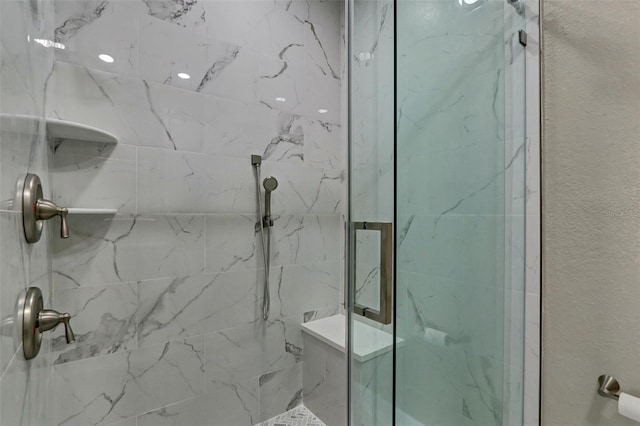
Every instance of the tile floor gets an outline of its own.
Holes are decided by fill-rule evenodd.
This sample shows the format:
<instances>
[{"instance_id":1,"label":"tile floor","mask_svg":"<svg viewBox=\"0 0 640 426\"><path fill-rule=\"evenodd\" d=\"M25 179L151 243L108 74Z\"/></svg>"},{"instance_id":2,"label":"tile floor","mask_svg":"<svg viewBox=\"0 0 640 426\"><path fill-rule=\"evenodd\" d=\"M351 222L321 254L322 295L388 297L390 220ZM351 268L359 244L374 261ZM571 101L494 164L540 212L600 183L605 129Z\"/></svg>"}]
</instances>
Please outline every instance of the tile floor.
<instances>
[{"instance_id":1,"label":"tile floor","mask_svg":"<svg viewBox=\"0 0 640 426\"><path fill-rule=\"evenodd\" d=\"M319 419L309 410L303 405L297 407L261 423L255 426L327 426Z\"/></svg>"}]
</instances>

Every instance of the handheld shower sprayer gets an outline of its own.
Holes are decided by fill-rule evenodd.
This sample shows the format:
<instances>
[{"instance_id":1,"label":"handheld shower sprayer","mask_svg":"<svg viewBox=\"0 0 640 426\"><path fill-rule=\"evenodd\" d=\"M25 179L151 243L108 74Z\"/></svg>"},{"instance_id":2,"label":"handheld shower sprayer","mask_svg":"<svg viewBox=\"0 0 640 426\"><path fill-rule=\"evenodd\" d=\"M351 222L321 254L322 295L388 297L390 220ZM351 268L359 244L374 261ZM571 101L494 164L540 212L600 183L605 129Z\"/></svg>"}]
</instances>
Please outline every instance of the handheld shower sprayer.
<instances>
[{"instance_id":1,"label":"handheld shower sprayer","mask_svg":"<svg viewBox=\"0 0 640 426\"><path fill-rule=\"evenodd\" d=\"M270 310L269 276L270 272L270 229L274 224L271 214L271 193L278 187L278 182L276 178L271 176L264 179L263 186L265 191L264 206L264 211L261 196L260 183L260 169L262 158L260 155L251 155L251 163L254 168L255 172L256 193L258 210L257 212L258 220L256 224L256 233L260 233L260 240L262 244L262 250L264 262L263 296L262 301L262 316L265 321L269 318Z\"/></svg>"},{"instance_id":2,"label":"handheld shower sprayer","mask_svg":"<svg viewBox=\"0 0 640 426\"><path fill-rule=\"evenodd\" d=\"M263 184L265 191L265 209L263 221L264 221L264 226L271 227L275 224L271 218L271 193L276 189L278 185L278 180L274 177L271 176L264 179Z\"/></svg>"}]
</instances>

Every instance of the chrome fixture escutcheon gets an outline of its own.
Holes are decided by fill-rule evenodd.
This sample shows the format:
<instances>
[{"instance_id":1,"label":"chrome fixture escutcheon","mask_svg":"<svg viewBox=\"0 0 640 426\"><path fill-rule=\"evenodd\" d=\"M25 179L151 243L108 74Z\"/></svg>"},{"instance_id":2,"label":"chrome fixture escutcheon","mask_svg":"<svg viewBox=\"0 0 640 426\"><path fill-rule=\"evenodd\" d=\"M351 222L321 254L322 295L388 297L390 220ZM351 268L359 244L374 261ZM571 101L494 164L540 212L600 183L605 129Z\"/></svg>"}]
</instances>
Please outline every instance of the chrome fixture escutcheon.
<instances>
[{"instance_id":1,"label":"chrome fixture escutcheon","mask_svg":"<svg viewBox=\"0 0 640 426\"><path fill-rule=\"evenodd\" d=\"M27 290L22 307L22 325L23 351L25 359L28 360L35 358L38 354L42 343L42 333L56 328L60 323L64 324L66 340L68 344L75 342L75 337L70 324L70 314L49 310L43 308L43 299L41 290L36 287L31 287Z\"/></svg>"},{"instance_id":2,"label":"chrome fixture escutcheon","mask_svg":"<svg viewBox=\"0 0 640 426\"><path fill-rule=\"evenodd\" d=\"M613 376L607 375L601 375L598 379L598 394L601 396L612 399L617 400L620 398L621 391L621 387L619 383Z\"/></svg>"},{"instance_id":3,"label":"chrome fixture escutcheon","mask_svg":"<svg viewBox=\"0 0 640 426\"><path fill-rule=\"evenodd\" d=\"M69 231L67 221L68 209L58 206L51 201L44 199L41 181L37 175L33 174L26 174L22 196L23 220L24 233L28 243L36 243L40 238L42 233L44 220L48 220L56 216L60 216L61 220L60 238L69 238Z\"/></svg>"}]
</instances>

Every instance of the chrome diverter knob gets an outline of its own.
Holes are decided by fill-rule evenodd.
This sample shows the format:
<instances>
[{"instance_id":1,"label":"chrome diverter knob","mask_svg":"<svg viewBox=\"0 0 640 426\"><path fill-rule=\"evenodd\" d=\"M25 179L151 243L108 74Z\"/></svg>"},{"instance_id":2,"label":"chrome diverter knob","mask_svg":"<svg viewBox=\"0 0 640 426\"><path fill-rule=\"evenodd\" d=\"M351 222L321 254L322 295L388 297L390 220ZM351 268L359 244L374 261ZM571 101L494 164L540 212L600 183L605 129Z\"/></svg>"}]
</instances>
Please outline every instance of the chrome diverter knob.
<instances>
[{"instance_id":1,"label":"chrome diverter knob","mask_svg":"<svg viewBox=\"0 0 640 426\"><path fill-rule=\"evenodd\" d=\"M75 342L75 337L72 329L70 325L70 314L66 313L60 313L56 311L43 309L43 299L41 290L36 287L30 287L27 291L21 306L21 310L18 315L22 315L22 327L23 349L24 356L27 360L35 358L39 352L42 340L42 335L45 331L54 330L60 323L64 324L66 340L68 344Z\"/></svg>"},{"instance_id":2,"label":"chrome diverter knob","mask_svg":"<svg viewBox=\"0 0 640 426\"><path fill-rule=\"evenodd\" d=\"M42 233L44 220L48 220L59 215L61 219L60 238L69 238L69 232L67 220L68 209L57 205L51 201L44 199L40 178L34 174L26 174L22 195L23 221L24 233L28 243L34 243L39 241Z\"/></svg>"}]
</instances>

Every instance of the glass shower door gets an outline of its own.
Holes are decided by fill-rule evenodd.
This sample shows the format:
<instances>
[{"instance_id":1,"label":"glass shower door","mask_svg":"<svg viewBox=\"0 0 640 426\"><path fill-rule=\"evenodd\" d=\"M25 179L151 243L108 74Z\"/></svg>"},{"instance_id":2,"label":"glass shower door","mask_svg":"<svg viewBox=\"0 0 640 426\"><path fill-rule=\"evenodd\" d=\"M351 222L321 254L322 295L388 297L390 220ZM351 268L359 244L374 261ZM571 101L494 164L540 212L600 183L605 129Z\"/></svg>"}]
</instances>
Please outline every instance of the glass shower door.
<instances>
[{"instance_id":1,"label":"glass shower door","mask_svg":"<svg viewBox=\"0 0 640 426\"><path fill-rule=\"evenodd\" d=\"M349 253L350 309L350 416L352 425L391 425L393 417L393 297L394 161L394 53L393 0L360 1L349 1L350 14L349 26L350 44L349 60L350 80L350 145L350 248Z\"/></svg>"},{"instance_id":2,"label":"glass shower door","mask_svg":"<svg viewBox=\"0 0 640 426\"><path fill-rule=\"evenodd\" d=\"M350 91L351 309L351 420L353 425L522 425L525 188L524 87L524 49L518 31L524 28L525 0L448 0L376 1L353 0L350 5ZM393 236L391 293L393 310L389 324L367 318L368 311L379 309L386 280L380 273L384 259L382 239L362 230L362 223L389 223ZM377 354L363 361L366 346L373 347Z\"/></svg>"}]
</instances>

